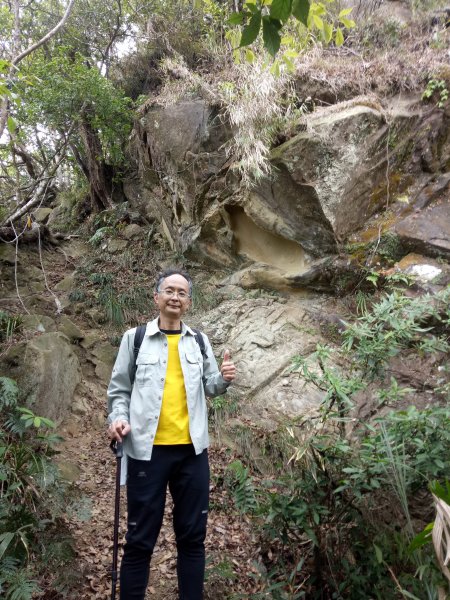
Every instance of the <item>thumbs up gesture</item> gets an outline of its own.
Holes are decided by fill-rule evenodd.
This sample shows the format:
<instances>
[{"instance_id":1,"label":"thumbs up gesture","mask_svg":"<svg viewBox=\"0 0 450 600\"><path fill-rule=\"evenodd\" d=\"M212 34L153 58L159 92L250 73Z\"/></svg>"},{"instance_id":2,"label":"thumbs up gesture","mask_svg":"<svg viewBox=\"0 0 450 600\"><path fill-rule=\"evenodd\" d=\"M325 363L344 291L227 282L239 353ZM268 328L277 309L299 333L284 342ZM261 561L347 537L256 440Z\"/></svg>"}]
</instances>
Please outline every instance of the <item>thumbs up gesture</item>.
<instances>
[{"instance_id":1,"label":"thumbs up gesture","mask_svg":"<svg viewBox=\"0 0 450 600\"><path fill-rule=\"evenodd\" d=\"M230 382L234 380L236 375L236 368L231 358L230 352L227 348L224 353L223 359L221 367L221 372L222 376L225 381Z\"/></svg>"}]
</instances>

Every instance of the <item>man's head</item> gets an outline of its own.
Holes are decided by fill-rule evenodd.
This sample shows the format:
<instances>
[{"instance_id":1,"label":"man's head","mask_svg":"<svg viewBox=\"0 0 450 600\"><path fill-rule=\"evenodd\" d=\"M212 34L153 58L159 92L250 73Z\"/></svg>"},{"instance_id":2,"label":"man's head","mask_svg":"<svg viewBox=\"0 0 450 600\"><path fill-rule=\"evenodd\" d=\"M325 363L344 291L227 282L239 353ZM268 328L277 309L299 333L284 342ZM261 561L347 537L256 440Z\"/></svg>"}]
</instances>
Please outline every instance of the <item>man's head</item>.
<instances>
[{"instance_id":1,"label":"man's head","mask_svg":"<svg viewBox=\"0 0 450 600\"><path fill-rule=\"evenodd\" d=\"M186 271L179 269L166 269L159 274L156 281L155 288L155 293L160 291L161 287L163 284L164 280L173 275L179 275L183 277L188 283L189 295L191 298L192 294L192 290L193 286L192 279Z\"/></svg>"},{"instance_id":2,"label":"man's head","mask_svg":"<svg viewBox=\"0 0 450 600\"><path fill-rule=\"evenodd\" d=\"M172 321L180 321L183 314L187 311L191 304L192 288L192 281L189 275L184 271L176 269L169 269L164 271L158 276L155 287L154 300L160 311L160 319Z\"/></svg>"}]
</instances>

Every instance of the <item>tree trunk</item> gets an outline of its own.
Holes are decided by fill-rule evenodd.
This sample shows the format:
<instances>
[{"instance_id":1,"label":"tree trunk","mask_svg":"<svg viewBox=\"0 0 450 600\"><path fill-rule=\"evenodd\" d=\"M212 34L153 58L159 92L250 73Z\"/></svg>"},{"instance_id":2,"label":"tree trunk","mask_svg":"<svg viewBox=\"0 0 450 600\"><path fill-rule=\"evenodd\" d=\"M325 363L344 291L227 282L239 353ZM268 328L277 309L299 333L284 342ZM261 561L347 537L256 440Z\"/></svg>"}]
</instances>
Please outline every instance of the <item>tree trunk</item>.
<instances>
[{"instance_id":1,"label":"tree trunk","mask_svg":"<svg viewBox=\"0 0 450 600\"><path fill-rule=\"evenodd\" d=\"M102 160L102 150L98 134L94 129L89 122L86 113L82 117L80 128L81 136L85 147L86 157L85 165L88 171L88 178L90 186L90 197L93 210L104 210L108 208L112 205L112 185L113 169Z\"/></svg>"}]
</instances>

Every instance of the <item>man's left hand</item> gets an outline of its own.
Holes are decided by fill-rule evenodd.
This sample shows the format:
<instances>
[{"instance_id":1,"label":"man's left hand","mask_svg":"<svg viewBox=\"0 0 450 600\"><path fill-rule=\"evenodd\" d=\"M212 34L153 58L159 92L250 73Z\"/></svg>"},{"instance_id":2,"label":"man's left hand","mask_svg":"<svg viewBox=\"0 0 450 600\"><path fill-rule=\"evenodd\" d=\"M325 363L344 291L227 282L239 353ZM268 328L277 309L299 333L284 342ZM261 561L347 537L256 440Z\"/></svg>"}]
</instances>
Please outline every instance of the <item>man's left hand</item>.
<instances>
[{"instance_id":1,"label":"man's left hand","mask_svg":"<svg viewBox=\"0 0 450 600\"><path fill-rule=\"evenodd\" d=\"M231 356L229 350L225 350L223 360L221 367L221 372L222 376L225 381L230 382L234 380L236 375L236 368L233 361L231 360Z\"/></svg>"}]
</instances>

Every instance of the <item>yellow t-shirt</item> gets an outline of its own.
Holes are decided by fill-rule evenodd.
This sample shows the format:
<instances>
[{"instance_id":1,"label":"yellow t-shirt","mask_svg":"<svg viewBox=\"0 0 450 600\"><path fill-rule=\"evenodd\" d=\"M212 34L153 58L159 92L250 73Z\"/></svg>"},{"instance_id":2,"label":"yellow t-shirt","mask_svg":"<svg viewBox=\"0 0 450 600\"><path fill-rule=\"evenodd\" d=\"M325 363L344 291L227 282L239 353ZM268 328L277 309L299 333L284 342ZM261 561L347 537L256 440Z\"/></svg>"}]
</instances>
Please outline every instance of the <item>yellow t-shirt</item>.
<instances>
[{"instance_id":1,"label":"yellow t-shirt","mask_svg":"<svg viewBox=\"0 0 450 600\"><path fill-rule=\"evenodd\" d=\"M192 443L189 431L189 419L186 393L183 374L178 349L178 343L182 334L167 334L168 348L168 361L160 416L154 444L159 445L167 445L190 444Z\"/></svg>"}]
</instances>

